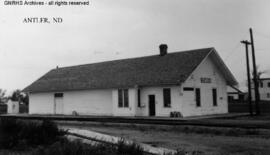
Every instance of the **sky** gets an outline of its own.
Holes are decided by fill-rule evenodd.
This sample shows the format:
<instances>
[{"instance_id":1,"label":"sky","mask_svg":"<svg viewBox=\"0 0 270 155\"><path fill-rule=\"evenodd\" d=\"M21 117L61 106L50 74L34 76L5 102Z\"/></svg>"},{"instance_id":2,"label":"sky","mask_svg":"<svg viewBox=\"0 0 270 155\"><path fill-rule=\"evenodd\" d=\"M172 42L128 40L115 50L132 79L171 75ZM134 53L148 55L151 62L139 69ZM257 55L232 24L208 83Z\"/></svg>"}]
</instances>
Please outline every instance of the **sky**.
<instances>
[{"instance_id":1,"label":"sky","mask_svg":"<svg viewBox=\"0 0 270 155\"><path fill-rule=\"evenodd\" d=\"M257 62L260 70L265 71L264 77L270 77L270 2L269 0L168 0L90 0L90 6L8 6L4 5L4 0L0 2L0 87L9 91L16 89L23 89L49 71L57 66L61 67L119 59L137 57L158 54L158 48L159 44L164 43L168 45L168 53L172 52L209 47L214 47L238 81L241 88L245 89L246 72L245 51L244 45L239 42L242 40L249 40L249 28L253 27ZM59 17L63 18L63 23L59 24L27 24L22 22L25 17Z\"/></svg>"}]
</instances>

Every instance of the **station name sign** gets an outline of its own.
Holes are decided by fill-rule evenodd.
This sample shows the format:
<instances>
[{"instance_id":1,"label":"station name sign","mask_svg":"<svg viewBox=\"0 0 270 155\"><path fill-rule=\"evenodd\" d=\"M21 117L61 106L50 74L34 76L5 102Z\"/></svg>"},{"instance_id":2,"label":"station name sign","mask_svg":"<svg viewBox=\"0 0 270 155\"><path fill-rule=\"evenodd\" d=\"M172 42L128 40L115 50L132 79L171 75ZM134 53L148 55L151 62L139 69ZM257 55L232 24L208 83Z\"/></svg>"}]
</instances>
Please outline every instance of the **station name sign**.
<instances>
[{"instance_id":1,"label":"station name sign","mask_svg":"<svg viewBox=\"0 0 270 155\"><path fill-rule=\"evenodd\" d=\"M200 78L201 83L211 83L211 78L203 77Z\"/></svg>"}]
</instances>

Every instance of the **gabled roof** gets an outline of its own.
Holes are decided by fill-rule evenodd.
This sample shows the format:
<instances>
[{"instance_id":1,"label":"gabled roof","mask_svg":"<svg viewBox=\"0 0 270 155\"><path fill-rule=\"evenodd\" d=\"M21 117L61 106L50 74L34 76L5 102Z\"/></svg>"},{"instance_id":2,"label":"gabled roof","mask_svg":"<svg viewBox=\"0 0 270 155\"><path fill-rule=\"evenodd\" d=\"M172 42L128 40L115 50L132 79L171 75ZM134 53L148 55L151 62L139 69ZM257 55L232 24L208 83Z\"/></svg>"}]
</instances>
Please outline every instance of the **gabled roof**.
<instances>
[{"instance_id":1,"label":"gabled roof","mask_svg":"<svg viewBox=\"0 0 270 155\"><path fill-rule=\"evenodd\" d=\"M187 51L171 53L164 56L156 55L137 58L126 59L97 63L89 64L53 69L22 91L33 93L36 92L54 92L61 91L84 90L95 89L118 88L126 88L138 86L150 86L173 85L178 85L185 81L189 76L198 66L215 48L205 48L203 49L199 49ZM225 73L228 75L233 77L226 78L230 84L235 84L236 82L234 78L226 67L222 66ZM221 59L216 61L222 61ZM223 64L225 63L221 62L219 63Z\"/></svg>"},{"instance_id":2,"label":"gabled roof","mask_svg":"<svg viewBox=\"0 0 270 155\"><path fill-rule=\"evenodd\" d=\"M225 64L223 60L221 58L217 52L213 47L210 54L209 52L209 56L212 60L216 66L221 72L221 75L222 73L228 85L233 86L238 85L238 82L237 81L231 72Z\"/></svg>"},{"instance_id":3,"label":"gabled roof","mask_svg":"<svg viewBox=\"0 0 270 155\"><path fill-rule=\"evenodd\" d=\"M243 94L245 93L241 91L241 90L236 87L232 86L228 86L227 93L230 94L236 94L234 93L239 94Z\"/></svg>"},{"instance_id":4,"label":"gabled roof","mask_svg":"<svg viewBox=\"0 0 270 155\"><path fill-rule=\"evenodd\" d=\"M260 78L259 81L270 80L270 78Z\"/></svg>"}]
</instances>

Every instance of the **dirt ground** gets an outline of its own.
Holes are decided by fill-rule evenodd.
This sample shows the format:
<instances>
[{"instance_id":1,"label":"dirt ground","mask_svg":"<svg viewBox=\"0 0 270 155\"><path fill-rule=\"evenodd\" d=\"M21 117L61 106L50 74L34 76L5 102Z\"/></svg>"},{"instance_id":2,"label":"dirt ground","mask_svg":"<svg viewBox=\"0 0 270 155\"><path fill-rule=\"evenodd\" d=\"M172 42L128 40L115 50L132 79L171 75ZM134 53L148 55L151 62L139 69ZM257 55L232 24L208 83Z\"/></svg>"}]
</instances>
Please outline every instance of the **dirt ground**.
<instances>
[{"instance_id":1,"label":"dirt ground","mask_svg":"<svg viewBox=\"0 0 270 155\"><path fill-rule=\"evenodd\" d=\"M223 128L188 126L173 127L173 126L148 125L116 124L97 123L91 124L70 124L60 123L60 126L69 128L67 127L86 129L110 135L119 136L128 139L143 143L152 144L150 145L174 149L180 149L188 151L201 151L205 153L205 154L222 155L230 154L235 155L249 155L253 154L260 155L266 155L270 154L270 130L247 130L241 129Z\"/></svg>"}]
</instances>

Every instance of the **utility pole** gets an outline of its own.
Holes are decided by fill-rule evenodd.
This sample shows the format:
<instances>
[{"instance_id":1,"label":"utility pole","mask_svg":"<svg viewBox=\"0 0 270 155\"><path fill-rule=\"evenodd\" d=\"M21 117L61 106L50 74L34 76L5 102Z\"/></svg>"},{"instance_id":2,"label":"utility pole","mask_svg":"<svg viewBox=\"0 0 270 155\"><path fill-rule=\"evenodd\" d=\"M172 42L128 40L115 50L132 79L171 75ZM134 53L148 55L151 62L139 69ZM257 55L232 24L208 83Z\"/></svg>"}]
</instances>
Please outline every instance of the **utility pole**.
<instances>
[{"instance_id":1,"label":"utility pole","mask_svg":"<svg viewBox=\"0 0 270 155\"><path fill-rule=\"evenodd\" d=\"M249 56L248 49L248 45L252 44L246 40L242 40L244 41L241 41L241 43L245 44L246 54L246 58L247 72L248 88L248 97L249 111L251 116L253 116L252 102L251 93L250 73L249 62Z\"/></svg>"},{"instance_id":2,"label":"utility pole","mask_svg":"<svg viewBox=\"0 0 270 155\"><path fill-rule=\"evenodd\" d=\"M252 51L253 68L253 77L254 85L255 99L256 115L260 115L260 110L259 105L260 99L258 86L257 71L256 64L255 51L254 44L253 35L252 28L249 29L250 33L250 40Z\"/></svg>"}]
</instances>

